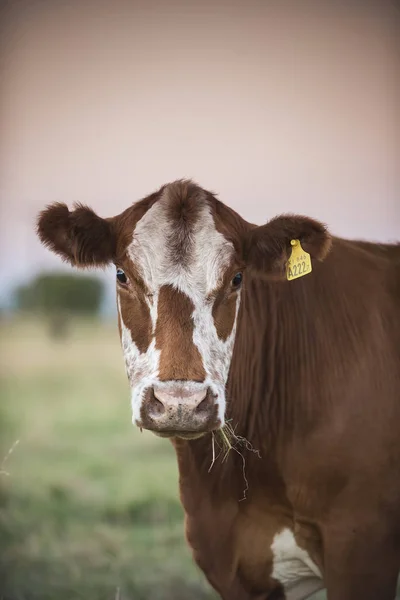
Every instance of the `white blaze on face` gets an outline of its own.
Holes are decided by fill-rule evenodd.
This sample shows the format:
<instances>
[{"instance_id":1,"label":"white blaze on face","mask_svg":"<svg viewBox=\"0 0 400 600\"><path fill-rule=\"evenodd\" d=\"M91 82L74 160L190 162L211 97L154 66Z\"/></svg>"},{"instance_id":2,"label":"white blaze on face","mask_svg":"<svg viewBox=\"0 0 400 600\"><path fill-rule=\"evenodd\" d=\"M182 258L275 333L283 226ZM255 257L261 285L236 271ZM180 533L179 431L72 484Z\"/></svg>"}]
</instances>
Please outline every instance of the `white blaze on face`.
<instances>
[{"instance_id":1,"label":"white blaze on face","mask_svg":"<svg viewBox=\"0 0 400 600\"><path fill-rule=\"evenodd\" d=\"M230 334L226 340L219 339L212 314L213 300L208 297L220 284L234 252L233 245L217 230L208 203L200 201L199 213L191 231L188 261L178 261L171 251L175 234L174 223L168 214L168 188L163 195L146 213L138 222L133 233L133 238L128 250L128 255L139 272L152 296L148 301L152 323L153 338L146 352L141 354L133 340L129 329L125 325L119 302L118 305L121 325L122 343L128 375L132 391L132 403L133 421L140 420L140 409L145 389L155 384L160 385L158 381L160 350L156 349L154 336L158 312L158 297L161 286L170 285L187 295L194 305L193 318L193 341L200 353L206 375L204 383L189 383L192 388L209 386L217 397L218 413L222 425L224 424L225 404L225 389L231 361L236 330L236 324L240 301L240 292L238 292L234 325Z\"/></svg>"}]
</instances>

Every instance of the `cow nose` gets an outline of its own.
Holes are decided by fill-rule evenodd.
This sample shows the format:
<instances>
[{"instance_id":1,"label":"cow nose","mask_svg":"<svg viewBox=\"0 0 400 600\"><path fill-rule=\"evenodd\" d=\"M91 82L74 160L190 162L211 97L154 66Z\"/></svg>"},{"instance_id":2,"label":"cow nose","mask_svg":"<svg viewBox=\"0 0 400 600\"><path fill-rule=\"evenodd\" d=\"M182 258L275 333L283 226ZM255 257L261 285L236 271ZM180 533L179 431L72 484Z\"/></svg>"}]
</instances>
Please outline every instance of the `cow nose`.
<instances>
[{"instance_id":1,"label":"cow nose","mask_svg":"<svg viewBox=\"0 0 400 600\"><path fill-rule=\"evenodd\" d=\"M205 406L202 406L203 401L206 400L207 394L207 389L191 393L184 394L176 392L177 396L173 393L169 393L153 387L153 391L155 399L162 408L161 412L178 410L184 405L185 410L190 411L204 410Z\"/></svg>"},{"instance_id":2,"label":"cow nose","mask_svg":"<svg viewBox=\"0 0 400 600\"><path fill-rule=\"evenodd\" d=\"M218 406L216 402L216 398L209 388L202 388L194 390L186 386L170 385L172 386L155 386L147 390L143 402L141 412L142 427L166 436L180 435L184 437L194 437L190 434L200 434L217 428L219 423L218 414Z\"/></svg>"}]
</instances>

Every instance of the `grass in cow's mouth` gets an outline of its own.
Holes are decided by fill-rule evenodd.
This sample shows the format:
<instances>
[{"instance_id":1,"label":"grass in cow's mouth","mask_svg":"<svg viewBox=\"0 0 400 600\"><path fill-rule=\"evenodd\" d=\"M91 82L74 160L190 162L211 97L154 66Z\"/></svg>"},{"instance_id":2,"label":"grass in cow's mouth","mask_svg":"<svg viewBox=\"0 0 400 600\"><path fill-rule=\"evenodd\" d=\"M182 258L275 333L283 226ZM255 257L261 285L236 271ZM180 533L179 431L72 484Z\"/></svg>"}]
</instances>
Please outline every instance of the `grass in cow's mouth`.
<instances>
[{"instance_id":1,"label":"grass in cow's mouth","mask_svg":"<svg viewBox=\"0 0 400 600\"><path fill-rule=\"evenodd\" d=\"M231 450L237 450L239 445L245 449L254 453L260 458L261 458L259 451L252 446L251 442L244 437L237 434L230 421L227 421L224 426L218 432L222 441L222 449L225 453L223 460L225 460Z\"/></svg>"},{"instance_id":2,"label":"grass in cow's mouth","mask_svg":"<svg viewBox=\"0 0 400 600\"><path fill-rule=\"evenodd\" d=\"M242 450L246 450L255 453L260 459L261 457L259 451L253 447L251 443L244 437L237 434L230 421L227 421L224 426L216 432L212 432L212 456L213 456L209 471L210 472L216 460L223 453L222 463L226 461L230 452L234 451L241 457L243 476L245 486L243 492L243 496L240 500L245 500L247 497L247 493L249 486L246 474L246 460ZM216 454L215 448L216 444L220 452ZM215 439L218 435L219 439Z\"/></svg>"}]
</instances>

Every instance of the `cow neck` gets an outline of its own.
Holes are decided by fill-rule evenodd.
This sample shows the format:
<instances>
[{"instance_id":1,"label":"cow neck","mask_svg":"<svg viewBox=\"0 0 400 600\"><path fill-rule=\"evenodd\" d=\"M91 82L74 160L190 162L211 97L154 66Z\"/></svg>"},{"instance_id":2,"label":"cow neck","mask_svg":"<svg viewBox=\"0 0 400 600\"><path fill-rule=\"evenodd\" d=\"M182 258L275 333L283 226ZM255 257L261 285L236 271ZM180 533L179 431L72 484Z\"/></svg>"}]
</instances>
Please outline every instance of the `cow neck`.
<instances>
[{"instance_id":1,"label":"cow neck","mask_svg":"<svg viewBox=\"0 0 400 600\"><path fill-rule=\"evenodd\" d=\"M321 323L321 308L318 303L313 279L306 278L292 282L265 282L254 279L250 281L243 296L231 371L227 388L228 405L227 416L236 427L239 434L244 437L269 460L279 460L280 449L292 436L305 434L315 416L315 405L313 414L307 414L318 377L318 366L320 357L316 356L315 343L317 323Z\"/></svg>"},{"instance_id":2,"label":"cow neck","mask_svg":"<svg viewBox=\"0 0 400 600\"><path fill-rule=\"evenodd\" d=\"M181 494L187 485L193 487L196 479L201 490L212 490L214 499L223 498L227 495L240 499L250 494L251 479L260 475L271 483L275 481L275 489L282 489L278 457L280 434L285 428L286 412L280 400L280 394L286 394L286 390L277 381L278 375L290 368L277 363L285 357L285 348L288 343L297 343L292 332L282 336L285 313L294 310L292 294L288 294L281 283L269 283L249 278L242 292L241 305L238 319L236 340L227 387L227 419L237 434L248 441L250 445L239 443L236 450L231 450L224 461L224 451L219 450L220 434L216 433L214 443L210 434L194 441L173 440L177 454L180 474ZM245 478L249 486L247 492Z\"/></svg>"}]
</instances>

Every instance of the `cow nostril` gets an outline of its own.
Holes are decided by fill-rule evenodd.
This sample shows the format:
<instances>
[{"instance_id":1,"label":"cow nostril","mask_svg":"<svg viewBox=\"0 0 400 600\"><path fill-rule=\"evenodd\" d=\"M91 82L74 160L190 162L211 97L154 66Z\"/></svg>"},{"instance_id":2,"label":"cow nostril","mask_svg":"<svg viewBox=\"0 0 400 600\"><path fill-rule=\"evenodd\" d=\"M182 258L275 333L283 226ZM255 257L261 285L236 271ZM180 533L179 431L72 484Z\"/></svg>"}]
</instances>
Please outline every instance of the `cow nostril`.
<instances>
[{"instance_id":1,"label":"cow nostril","mask_svg":"<svg viewBox=\"0 0 400 600\"><path fill-rule=\"evenodd\" d=\"M154 393L154 390L151 390L151 392L148 405L148 411L152 417L158 417L165 413L165 407L162 401L158 399Z\"/></svg>"},{"instance_id":2,"label":"cow nostril","mask_svg":"<svg viewBox=\"0 0 400 600\"><path fill-rule=\"evenodd\" d=\"M205 397L198 405L195 412L198 414L207 413L209 412L213 405L213 397L211 393L207 392L206 396Z\"/></svg>"},{"instance_id":3,"label":"cow nostril","mask_svg":"<svg viewBox=\"0 0 400 600\"><path fill-rule=\"evenodd\" d=\"M151 412L157 416L163 414L165 411L165 407L161 401L160 401L156 398L155 397L151 405Z\"/></svg>"}]
</instances>

